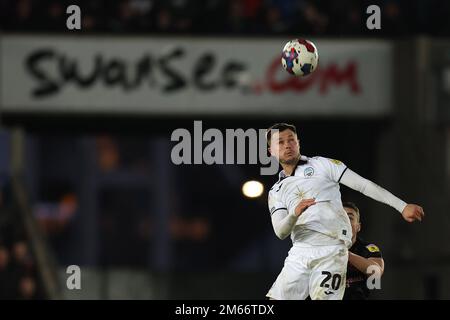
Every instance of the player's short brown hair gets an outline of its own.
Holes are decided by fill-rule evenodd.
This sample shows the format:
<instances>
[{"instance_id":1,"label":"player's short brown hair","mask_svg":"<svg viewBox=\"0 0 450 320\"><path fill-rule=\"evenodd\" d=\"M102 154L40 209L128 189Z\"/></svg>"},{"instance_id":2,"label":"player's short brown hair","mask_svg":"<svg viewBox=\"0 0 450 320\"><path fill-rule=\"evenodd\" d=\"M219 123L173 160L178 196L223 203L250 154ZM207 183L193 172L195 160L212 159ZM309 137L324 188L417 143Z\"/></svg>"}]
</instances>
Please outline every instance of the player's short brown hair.
<instances>
[{"instance_id":1,"label":"player's short brown hair","mask_svg":"<svg viewBox=\"0 0 450 320\"><path fill-rule=\"evenodd\" d=\"M297 131L295 126L291 124L283 123L276 123L269 127L266 132L266 138L268 146L270 146L270 143L273 129L274 130L278 130L280 133L286 130L290 130L296 134L297 134Z\"/></svg>"},{"instance_id":2,"label":"player's short brown hair","mask_svg":"<svg viewBox=\"0 0 450 320\"><path fill-rule=\"evenodd\" d=\"M347 201L342 203L343 207L352 208L356 213L358 220L359 223L360 221L360 215L359 208L352 202Z\"/></svg>"}]
</instances>

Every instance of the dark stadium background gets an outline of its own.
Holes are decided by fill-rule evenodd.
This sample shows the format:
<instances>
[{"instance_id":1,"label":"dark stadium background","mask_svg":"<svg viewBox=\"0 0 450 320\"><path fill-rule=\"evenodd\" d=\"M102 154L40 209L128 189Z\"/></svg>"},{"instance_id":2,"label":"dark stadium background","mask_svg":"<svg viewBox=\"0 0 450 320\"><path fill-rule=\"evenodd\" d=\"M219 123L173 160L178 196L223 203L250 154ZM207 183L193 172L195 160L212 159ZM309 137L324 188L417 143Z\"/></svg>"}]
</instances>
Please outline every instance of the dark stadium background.
<instances>
[{"instance_id":1,"label":"dark stadium background","mask_svg":"<svg viewBox=\"0 0 450 320\"><path fill-rule=\"evenodd\" d=\"M205 48L213 39L227 42L261 40L278 41L280 50L286 41L297 36L330 43L368 41L381 41L392 47L392 69L384 76L390 80L390 109L379 114L340 112L330 109L328 113L276 111L270 114L242 109L213 115L196 111L179 113L95 111L96 103L92 101L92 110L63 110L72 101L61 101L60 111L49 111L37 96L31 107L7 104L6 83L17 75L2 68L0 90L0 299L263 299L281 269L291 240L280 241L273 232L267 207L267 191L277 178L259 175L259 165L173 165L170 159L171 134L177 127L192 130L194 120L203 120L203 129L266 128L276 122L290 122L298 127L302 153L309 156L319 155L338 159L363 176L383 186L406 201L423 205L426 215L424 222L408 225L395 210L342 187L343 200L355 202L361 209L362 237L379 245L386 263L381 290L374 290L373 299L450 299L449 179L450 175L450 46L449 1L355 1L259 0L227 1L222 0L198 1L180 0L66 1L0 0L0 58L6 57L6 38L30 37L37 42L44 38L66 37L75 43L86 38L120 43L129 39L150 42L155 39L204 41ZM67 31L65 7L77 3L82 10L82 31ZM365 9L371 4L378 4L382 12L382 30L367 30ZM246 180L260 180L266 189L261 197L252 200L242 195L241 186ZM68 290L66 267L79 264L82 275L82 290ZM300 95L291 98L294 105L302 105ZM158 109L149 93L148 107ZM15 88L16 96L23 95L20 86Z\"/></svg>"}]
</instances>

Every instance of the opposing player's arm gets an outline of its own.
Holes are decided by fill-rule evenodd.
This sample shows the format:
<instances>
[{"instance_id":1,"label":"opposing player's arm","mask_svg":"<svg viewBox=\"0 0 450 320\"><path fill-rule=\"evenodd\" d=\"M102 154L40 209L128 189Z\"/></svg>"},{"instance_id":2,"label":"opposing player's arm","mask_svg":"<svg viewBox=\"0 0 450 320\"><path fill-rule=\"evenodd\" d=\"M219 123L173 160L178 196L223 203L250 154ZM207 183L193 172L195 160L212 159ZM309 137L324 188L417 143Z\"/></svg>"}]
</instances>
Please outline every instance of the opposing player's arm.
<instances>
[{"instance_id":1,"label":"opposing player's arm","mask_svg":"<svg viewBox=\"0 0 450 320\"><path fill-rule=\"evenodd\" d=\"M369 275L373 274L373 270L374 266L378 271L379 269L379 274L382 275L384 271L384 262L383 258L379 257L372 257L366 258L364 257L351 252L349 252L349 258L348 262L361 272L367 275Z\"/></svg>"},{"instance_id":2,"label":"opposing player's arm","mask_svg":"<svg viewBox=\"0 0 450 320\"><path fill-rule=\"evenodd\" d=\"M385 189L379 186L371 181L360 176L348 168L345 168L345 171L343 172L339 182L354 190L358 191L373 199L386 204L394 208L401 213L404 219L409 222L417 220L421 221L424 216L424 212L421 206L413 204L408 204Z\"/></svg>"}]
</instances>

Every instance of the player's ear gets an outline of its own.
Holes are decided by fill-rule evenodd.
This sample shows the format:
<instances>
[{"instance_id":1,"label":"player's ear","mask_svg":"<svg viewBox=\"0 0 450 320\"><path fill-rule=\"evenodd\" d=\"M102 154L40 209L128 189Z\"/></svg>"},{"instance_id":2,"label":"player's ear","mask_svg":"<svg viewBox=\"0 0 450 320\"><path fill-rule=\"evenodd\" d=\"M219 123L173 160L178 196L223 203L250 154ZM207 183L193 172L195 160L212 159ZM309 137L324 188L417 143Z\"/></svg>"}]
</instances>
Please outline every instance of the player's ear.
<instances>
[{"instance_id":1,"label":"player's ear","mask_svg":"<svg viewBox=\"0 0 450 320\"><path fill-rule=\"evenodd\" d=\"M360 232L361 230L361 223L358 223L357 228L357 232Z\"/></svg>"}]
</instances>

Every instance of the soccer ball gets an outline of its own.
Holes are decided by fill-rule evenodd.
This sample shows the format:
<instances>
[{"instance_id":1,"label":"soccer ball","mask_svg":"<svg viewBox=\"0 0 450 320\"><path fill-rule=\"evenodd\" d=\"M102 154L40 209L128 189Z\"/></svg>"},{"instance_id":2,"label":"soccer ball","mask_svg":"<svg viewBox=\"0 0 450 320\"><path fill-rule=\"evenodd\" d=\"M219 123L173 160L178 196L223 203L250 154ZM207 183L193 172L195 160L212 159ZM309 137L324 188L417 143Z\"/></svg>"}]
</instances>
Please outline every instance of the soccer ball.
<instances>
[{"instance_id":1,"label":"soccer ball","mask_svg":"<svg viewBox=\"0 0 450 320\"><path fill-rule=\"evenodd\" d=\"M281 61L284 69L291 74L297 76L305 76L313 72L317 68L318 60L318 52L316 47L311 41L303 39L295 39L288 42L283 48Z\"/></svg>"}]
</instances>

